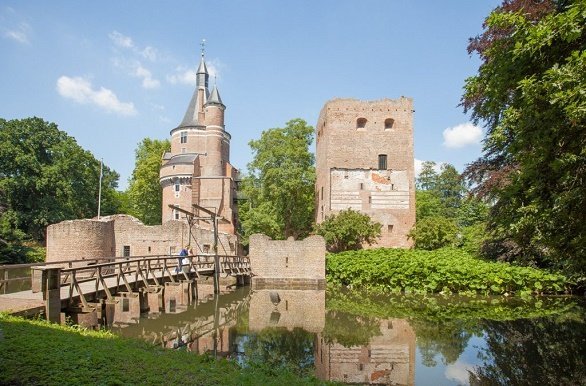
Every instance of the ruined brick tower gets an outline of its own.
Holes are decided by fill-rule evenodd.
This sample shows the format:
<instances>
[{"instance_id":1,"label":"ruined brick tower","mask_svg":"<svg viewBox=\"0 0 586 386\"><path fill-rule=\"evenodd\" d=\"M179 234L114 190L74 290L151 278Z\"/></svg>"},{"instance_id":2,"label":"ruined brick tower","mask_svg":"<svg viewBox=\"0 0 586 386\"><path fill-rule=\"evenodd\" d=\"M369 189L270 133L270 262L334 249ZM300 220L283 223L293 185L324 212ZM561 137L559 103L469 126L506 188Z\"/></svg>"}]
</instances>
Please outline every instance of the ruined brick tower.
<instances>
[{"instance_id":1,"label":"ruined brick tower","mask_svg":"<svg viewBox=\"0 0 586 386\"><path fill-rule=\"evenodd\" d=\"M197 81L194 93L183 119L179 126L171 130L171 151L164 154L160 171L160 181L163 190L162 221L179 220L184 217L181 213L169 208L169 204L177 205L182 209L193 211L192 204L196 204L214 211L224 218L219 227L221 231L234 234L237 220L237 212L234 202L236 188L235 181L238 171L229 163L230 134L225 130L224 117L225 107L215 84L210 94L208 87L209 76L202 49L201 61L197 73ZM200 222L201 227L208 228L212 227L205 222Z\"/></svg>"},{"instance_id":2,"label":"ruined brick tower","mask_svg":"<svg viewBox=\"0 0 586 386\"><path fill-rule=\"evenodd\" d=\"M335 99L327 102L321 111L316 128L316 195L317 199L316 222L321 223L328 215L350 208L369 215L372 219L382 224L382 234L375 247L409 247L413 243L406 237L415 222L415 199L413 143L413 103L411 98L402 97L394 100L388 99L376 101L362 101L351 99Z\"/></svg>"}]
</instances>

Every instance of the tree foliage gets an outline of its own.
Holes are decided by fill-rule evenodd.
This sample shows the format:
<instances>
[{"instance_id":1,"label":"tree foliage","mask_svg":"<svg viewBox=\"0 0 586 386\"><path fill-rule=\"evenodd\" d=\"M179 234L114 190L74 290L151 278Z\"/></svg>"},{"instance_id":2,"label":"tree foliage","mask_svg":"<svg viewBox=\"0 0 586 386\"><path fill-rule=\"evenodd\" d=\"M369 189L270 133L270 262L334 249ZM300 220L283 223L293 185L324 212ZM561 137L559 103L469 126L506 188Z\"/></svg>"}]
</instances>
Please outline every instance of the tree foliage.
<instances>
[{"instance_id":1,"label":"tree foliage","mask_svg":"<svg viewBox=\"0 0 586 386\"><path fill-rule=\"evenodd\" d=\"M314 155L308 150L313 140L313 128L301 119L293 119L286 123L285 128L273 128L262 132L261 139L249 141L254 157L248 165L248 174L241 183L241 192L247 200L239 206L239 214L245 238L254 233L263 233L275 239L282 239L291 236L296 238L308 235L311 230L314 213L314 188L315 178Z\"/></svg>"},{"instance_id":2,"label":"tree foliage","mask_svg":"<svg viewBox=\"0 0 586 386\"><path fill-rule=\"evenodd\" d=\"M159 182L159 173L161 165L161 157L165 151L170 151L170 142L167 140L154 140L149 138L145 138L139 143L135 153L135 167L129 182L129 186L127 192L128 196L130 213L142 221L144 224L151 225L161 224L162 218L162 188Z\"/></svg>"},{"instance_id":3,"label":"tree foliage","mask_svg":"<svg viewBox=\"0 0 586 386\"><path fill-rule=\"evenodd\" d=\"M415 243L416 248L429 250L440 248L444 246L463 246L470 253L478 254L484 239L484 226L488 209L487 204L480 199L469 194L462 177L452 164L442 164L438 174L435 162L425 161L416 182L418 188L416 195L417 206L416 213L416 226L409 232Z\"/></svg>"},{"instance_id":4,"label":"tree foliage","mask_svg":"<svg viewBox=\"0 0 586 386\"><path fill-rule=\"evenodd\" d=\"M25 240L44 241L46 226L65 220L97 216L100 162L88 151L80 147L73 138L58 129L57 125L35 117L21 120L0 120L0 233L5 245ZM104 166L102 186L102 214L111 214L116 212L119 206L115 190L119 176L116 172Z\"/></svg>"},{"instance_id":5,"label":"tree foliage","mask_svg":"<svg viewBox=\"0 0 586 386\"><path fill-rule=\"evenodd\" d=\"M350 250L356 250L361 248L363 244L367 244L372 245L381 234L381 224L374 221L367 215L351 209L347 209L326 217L323 222L315 226L315 232L319 235L323 236L326 242L327 250L331 252L340 252Z\"/></svg>"},{"instance_id":6,"label":"tree foliage","mask_svg":"<svg viewBox=\"0 0 586 386\"><path fill-rule=\"evenodd\" d=\"M542 1L506 0L487 17L482 34L471 40L468 51L479 55L482 62L477 75L467 78L462 103L465 110L470 112L476 123L482 122L487 129L482 157L467 168L466 175L476 186L476 193L494 203L491 208L488 225L494 242L501 246L492 249L502 254L517 250L511 254L516 260L564 268L583 276L586 265L586 101L586 2L579 0L546 0Z\"/></svg>"}]
</instances>

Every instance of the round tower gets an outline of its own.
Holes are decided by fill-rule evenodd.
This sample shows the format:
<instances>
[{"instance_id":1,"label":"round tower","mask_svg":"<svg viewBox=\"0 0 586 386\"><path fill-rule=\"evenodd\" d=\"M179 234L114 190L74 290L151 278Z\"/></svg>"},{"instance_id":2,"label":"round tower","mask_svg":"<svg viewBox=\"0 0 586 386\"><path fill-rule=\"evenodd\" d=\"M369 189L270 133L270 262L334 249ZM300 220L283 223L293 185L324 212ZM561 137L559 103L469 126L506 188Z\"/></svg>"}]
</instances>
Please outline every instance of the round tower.
<instances>
[{"instance_id":1,"label":"round tower","mask_svg":"<svg viewBox=\"0 0 586 386\"><path fill-rule=\"evenodd\" d=\"M204 107L204 114L205 118L204 123L206 127L206 156L203 165L202 175L207 176L225 176L225 164L228 160L224 159L225 152L222 151L225 146L222 144L228 140L224 128L224 116L225 106L222 102L217 87L215 85Z\"/></svg>"}]
</instances>

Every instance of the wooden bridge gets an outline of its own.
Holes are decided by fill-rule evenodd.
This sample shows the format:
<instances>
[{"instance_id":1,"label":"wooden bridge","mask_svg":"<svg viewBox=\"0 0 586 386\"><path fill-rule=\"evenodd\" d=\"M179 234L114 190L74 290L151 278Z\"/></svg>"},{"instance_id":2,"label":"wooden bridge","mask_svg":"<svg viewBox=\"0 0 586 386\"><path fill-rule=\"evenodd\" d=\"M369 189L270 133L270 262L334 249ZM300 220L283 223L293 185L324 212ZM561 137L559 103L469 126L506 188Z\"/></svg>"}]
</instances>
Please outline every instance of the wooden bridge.
<instances>
[{"instance_id":1,"label":"wooden bridge","mask_svg":"<svg viewBox=\"0 0 586 386\"><path fill-rule=\"evenodd\" d=\"M133 298L133 294L152 293L161 298L165 292L175 291L174 296L176 304L182 304L189 301L189 296L185 294L193 290L193 284L203 276L213 276L215 293L219 292L219 279L221 275L236 277L239 283L243 283L251 274L249 258L240 256L216 255L172 256L163 255L123 258L107 258L88 262L88 260L69 262L65 265L48 264L31 267L31 290L0 295L0 310L21 314L31 314L44 312L49 320L60 322L62 310L79 313L90 313L98 310L98 318L104 302L116 302L121 297ZM0 279L0 290L14 280L9 278L8 271L21 266L0 266L0 272L4 270L4 279ZM147 296L143 296L140 301L145 304Z\"/></svg>"}]
</instances>

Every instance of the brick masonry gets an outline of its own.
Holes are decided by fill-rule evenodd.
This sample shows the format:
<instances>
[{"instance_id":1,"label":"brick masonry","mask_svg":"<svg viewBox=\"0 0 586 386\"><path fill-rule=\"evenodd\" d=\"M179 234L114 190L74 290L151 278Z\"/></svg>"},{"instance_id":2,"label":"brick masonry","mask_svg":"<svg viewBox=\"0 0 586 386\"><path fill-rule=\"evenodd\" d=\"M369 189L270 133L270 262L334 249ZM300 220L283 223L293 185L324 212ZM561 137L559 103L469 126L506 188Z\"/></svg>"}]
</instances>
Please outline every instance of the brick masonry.
<instances>
[{"instance_id":1,"label":"brick masonry","mask_svg":"<svg viewBox=\"0 0 586 386\"><path fill-rule=\"evenodd\" d=\"M406 237L415 222L415 203L413 137L413 103L411 98L402 97L398 99L386 99L375 101L362 101L351 99L335 99L327 102L322 109L316 127L316 222L320 223L329 215L348 208L361 211L382 224L382 234L375 247L410 247L413 242ZM386 162L381 164L380 156L386 156Z\"/></svg>"},{"instance_id":2,"label":"brick masonry","mask_svg":"<svg viewBox=\"0 0 586 386\"><path fill-rule=\"evenodd\" d=\"M260 234L250 235L249 254L253 276L252 281L253 288L270 288L274 286L281 288L309 288L323 288L325 284L325 240L320 236L311 236L303 240L272 240L268 236Z\"/></svg>"},{"instance_id":3,"label":"brick masonry","mask_svg":"<svg viewBox=\"0 0 586 386\"><path fill-rule=\"evenodd\" d=\"M51 225L47 228L47 262L124 256L125 250L129 252L131 256L141 256L175 254L179 252L181 247L190 244L195 254L211 252L213 243L213 231L193 226L190 240L188 224L182 221L169 221L161 225L147 226L134 217L127 215L114 215L95 219L73 220ZM219 232L218 254L235 255L238 242L236 235Z\"/></svg>"}]
</instances>

